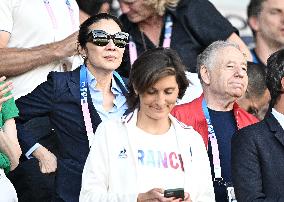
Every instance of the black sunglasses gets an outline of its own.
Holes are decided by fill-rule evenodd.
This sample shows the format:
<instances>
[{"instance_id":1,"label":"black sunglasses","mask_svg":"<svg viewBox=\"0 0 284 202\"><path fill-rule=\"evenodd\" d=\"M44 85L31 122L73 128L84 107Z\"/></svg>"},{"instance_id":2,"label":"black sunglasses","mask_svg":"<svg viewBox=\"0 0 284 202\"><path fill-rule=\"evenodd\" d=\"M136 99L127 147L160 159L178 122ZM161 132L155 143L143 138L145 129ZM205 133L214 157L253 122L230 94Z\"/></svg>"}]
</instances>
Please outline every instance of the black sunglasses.
<instances>
[{"instance_id":1,"label":"black sunglasses","mask_svg":"<svg viewBox=\"0 0 284 202\"><path fill-rule=\"evenodd\" d=\"M112 38L114 45L120 48L124 48L127 45L129 37L129 34L124 32L119 32L112 35L105 32L106 31L100 30L93 30L88 34L89 36L89 41L98 46L106 46L110 41Z\"/></svg>"}]
</instances>

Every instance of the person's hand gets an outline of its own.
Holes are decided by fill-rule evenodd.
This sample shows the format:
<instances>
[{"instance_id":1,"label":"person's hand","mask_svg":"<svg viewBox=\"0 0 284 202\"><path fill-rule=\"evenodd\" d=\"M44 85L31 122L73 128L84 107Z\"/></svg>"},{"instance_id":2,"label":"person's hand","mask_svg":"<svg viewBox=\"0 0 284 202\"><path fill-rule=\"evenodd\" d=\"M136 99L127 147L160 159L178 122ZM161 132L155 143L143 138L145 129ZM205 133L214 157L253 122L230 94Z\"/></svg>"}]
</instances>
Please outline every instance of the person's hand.
<instances>
[{"instance_id":1,"label":"person's hand","mask_svg":"<svg viewBox=\"0 0 284 202\"><path fill-rule=\"evenodd\" d=\"M12 88L12 83L11 81L7 81L5 82L4 81L5 81L6 77L5 76L1 76L3 77L0 77L0 82L4 82L1 86L0 84L0 112L2 109L2 104L6 101L12 98L13 97L12 94L8 96L5 96L5 94L12 90L13 86Z\"/></svg>"},{"instance_id":2,"label":"person's hand","mask_svg":"<svg viewBox=\"0 0 284 202\"><path fill-rule=\"evenodd\" d=\"M176 198L171 198L171 202L183 202L181 201L188 202L192 202L192 199L191 201L189 193L185 192L184 195L184 200L180 199L182 198L174 199Z\"/></svg>"},{"instance_id":3,"label":"person's hand","mask_svg":"<svg viewBox=\"0 0 284 202\"><path fill-rule=\"evenodd\" d=\"M78 31L70 35L66 38L61 41L58 42L59 46L58 48L59 54L60 57L62 58L72 56L77 54L78 53L77 48L78 42L77 44L78 38L78 33L79 33Z\"/></svg>"},{"instance_id":4,"label":"person's hand","mask_svg":"<svg viewBox=\"0 0 284 202\"><path fill-rule=\"evenodd\" d=\"M72 61L67 57L73 56L77 54L79 54L77 49L78 44L77 39L78 41L78 31L70 35L66 38L60 41L55 43L56 44L56 48L55 55L57 55L61 62L62 67L64 71L71 71L72 69Z\"/></svg>"},{"instance_id":5,"label":"person's hand","mask_svg":"<svg viewBox=\"0 0 284 202\"><path fill-rule=\"evenodd\" d=\"M40 147L36 149L33 153L33 156L39 160L39 164L40 170L42 173L51 173L56 171L57 167L57 159L55 155L47 149L45 147L41 146Z\"/></svg>"},{"instance_id":6,"label":"person's hand","mask_svg":"<svg viewBox=\"0 0 284 202\"><path fill-rule=\"evenodd\" d=\"M161 201L163 197L163 190L158 188L153 188L155 189L152 189L145 193L139 193L137 198L137 202L156 201Z\"/></svg>"},{"instance_id":7,"label":"person's hand","mask_svg":"<svg viewBox=\"0 0 284 202\"><path fill-rule=\"evenodd\" d=\"M192 199L191 201L189 193L185 192L184 195L184 201L187 202L192 202Z\"/></svg>"},{"instance_id":8,"label":"person's hand","mask_svg":"<svg viewBox=\"0 0 284 202\"><path fill-rule=\"evenodd\" d=\"M154 188L145 193L139 193L138 195L137 202L179 202L183 200L181 199L175 199L174 197L168 198L164 197L164 190L159 188ZM186 192L187 196L185 196L190 200L186 202L191 202L191 200L189 198L189 194L187 193Z\"/></svg>"},{"instance_id":9,"label":"person's hand","mask_svg":"<svg viewBox=\"0 0 284 202\"><path fill-rule=\"evenodd\" d=\"M145 193L139 193L137 200L137 202L172 202L180 202L183 200L179 198L177 199L173 197L169 198L164 197L164 190L159 188L154 188ZM190 197L189 193L185 192L184 195L185 196L184 201L187 202L192 202L190 198Z\"/></svg>"}]
</instances>

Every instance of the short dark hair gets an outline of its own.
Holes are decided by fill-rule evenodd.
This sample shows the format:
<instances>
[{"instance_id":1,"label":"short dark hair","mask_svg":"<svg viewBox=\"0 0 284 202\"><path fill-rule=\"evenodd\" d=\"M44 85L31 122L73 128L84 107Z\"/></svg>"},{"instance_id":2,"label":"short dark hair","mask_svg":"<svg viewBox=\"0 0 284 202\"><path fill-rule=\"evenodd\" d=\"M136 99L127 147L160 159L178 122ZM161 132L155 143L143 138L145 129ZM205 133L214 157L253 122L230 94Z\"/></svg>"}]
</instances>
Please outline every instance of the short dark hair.
<instances>
[{"instance_id":1,"label":"short dark hair","mask_svg":"<svg viewBox=\"0 0 284 202\"><path fill-rule=\"evenodd\" d=\"M98 22L101 20L112 20L117 23L121 29L122 31L123 27L121 23L118 18L110 14L104 13L101 13L94 15L90 17L80 25L79 35L78 36L78 41L81 47L84 48L86 47L86 44L88 41L89 36L88 35L91 30L88 28L93 24Z\"/></svg>"},{"instance_id":2,"label":"short dark hair","mask_svg":"<svg viewBox=\"0 0 284 202\"><path fill-rule=\"evenodd\" d=\"M247 8L247 16L248 18L252 16L258 16L262 9L262 3L267 0L251 0Z\"/></svg>"},{"instance_id":3,"label":"short dark hair","mask_svg":"<svg viewBox=\"0 0 284 202\"><path fill-rule=\"evenodd\" d=\"M264 95L266 88L267 90L266 79L266 66L263 64L258 64L251 62L248 61L247 63L248 67L247 69L248 81L248 85L246 95L246 97L250 97L259 98Z\"/></svg>"},{"instance_id":4,"label":"short dark hair","mask_svg":"<svg viewBox=\"0 0 284 202\"><path fill-rule=\"evenodd\" d=\"M262 10L262 6L263 2L267 1L265 0L251 0L247 8L247 18L253 17L253 16L257 17L260 13ZM255 31L251 28L252 31L254 36L255 36ZM249 23L248 24L249 26Z\"/></svg>"},{"instance_id":5,"label":"short dark hair","mask_svg":"<svg viewBox=\"0 0 284 202\"><path fill-rule=\"evenodd\" d=\"M136 109L139 105L139 96L135 93L135 89L140 95L144 93L152 86L162 78L167 76L174 75L176 79L179 89L179 93L178 98L181 99L185 92L189 83L185 73L185 67L182 62L176 51L168 48L161 48L161 47L146 51L141 55L138 58L134 63L130 71L129 82L128 86L129 88L129 93L127 97L127 101L129 109Z\"/></svg>"},{"instance_id":6,"label":"short dark hair","mask_svg":"<svg viewBox=\"0 0 284 202\"><path fill-rule=\"evenodd\" d=\"M283 92L281 82L281 80L284 76L284 59L283 61L284 55L284 49L283 49L274 53L268 58L267 63L267 70L268 68L267 74L267 78L266 80L268 89L270 92L271 97L270 106L272 107L276 104L279 97Z\"/></svg>"},{"instance_id":7,"label":"short dark hair","mask_svg":"<svg viewBox=\"0 0 284 202\"><path fill-rule=\"evenodd\" d=\"M85 12L86 13L91 16L99 13L99 12L101 8L104 3L108 3L111 4L112 2L112 0L76 0L78 5L80 9L81 10Z\"/></svg>"}]
</instances>

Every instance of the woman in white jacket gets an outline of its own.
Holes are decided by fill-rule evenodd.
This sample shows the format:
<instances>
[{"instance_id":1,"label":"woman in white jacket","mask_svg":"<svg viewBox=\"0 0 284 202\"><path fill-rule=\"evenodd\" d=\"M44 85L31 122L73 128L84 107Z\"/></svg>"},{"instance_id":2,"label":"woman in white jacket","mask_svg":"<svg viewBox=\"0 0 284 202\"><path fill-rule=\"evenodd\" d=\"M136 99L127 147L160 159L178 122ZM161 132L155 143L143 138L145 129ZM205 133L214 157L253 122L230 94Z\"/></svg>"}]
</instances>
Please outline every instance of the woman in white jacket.
<instances>
[{"instance_id":1,"label":"woman in white jacket","mask_svg":"<svg viewBox=\"0 0 284 202\"><path fill-rule=\"evenodd\" d=\"M101 123L96 131L93 143L83 171L82 186L80 196L80 201L119 201L123 202L162 201L179 201L183 199L174 197L167 198L163 195L165 189L184 188L184 201L201 202L210 202L215 200L209 162L205 146L200 135L189 126L184 125L171 116L170 112L174 106L177 99L183 96L188 84L182 63L176 52L170 49L158 48L143 53L134 63L130 73L128 104L130 113L118 120L114 120Z\"/></svg>"}]
</instances>

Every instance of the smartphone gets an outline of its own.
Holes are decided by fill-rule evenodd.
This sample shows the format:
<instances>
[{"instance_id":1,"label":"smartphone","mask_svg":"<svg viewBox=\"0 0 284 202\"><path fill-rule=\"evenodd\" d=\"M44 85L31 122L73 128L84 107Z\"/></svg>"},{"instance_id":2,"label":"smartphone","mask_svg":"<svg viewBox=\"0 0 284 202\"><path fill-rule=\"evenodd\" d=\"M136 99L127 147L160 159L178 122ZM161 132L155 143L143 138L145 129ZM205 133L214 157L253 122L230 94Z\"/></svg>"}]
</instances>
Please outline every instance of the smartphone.
<instances>
[{"instance_id":1,"label":"smartphone","mask_svg":"<svg viewBox=\"0 0 284 202\"><path fill-rule=\"evenodd\" d=\"M180 198L183 200L184 200L184 189L182 188L176 188L174 189L168 189L164 191L164 197L169 198L171 197Z\"/></svg>"}]
</instances>

